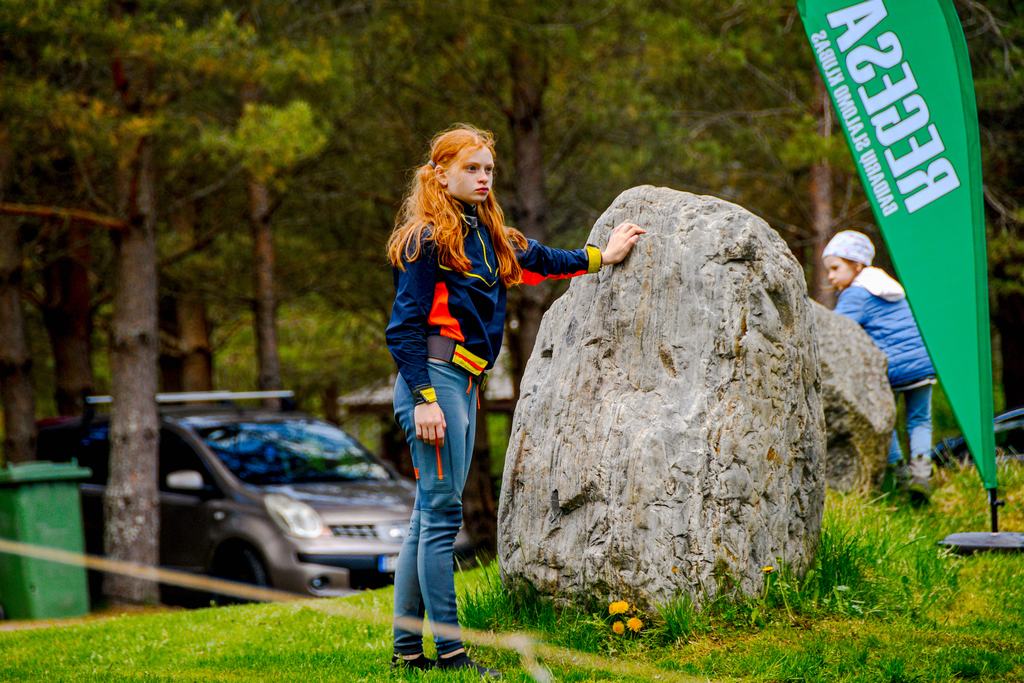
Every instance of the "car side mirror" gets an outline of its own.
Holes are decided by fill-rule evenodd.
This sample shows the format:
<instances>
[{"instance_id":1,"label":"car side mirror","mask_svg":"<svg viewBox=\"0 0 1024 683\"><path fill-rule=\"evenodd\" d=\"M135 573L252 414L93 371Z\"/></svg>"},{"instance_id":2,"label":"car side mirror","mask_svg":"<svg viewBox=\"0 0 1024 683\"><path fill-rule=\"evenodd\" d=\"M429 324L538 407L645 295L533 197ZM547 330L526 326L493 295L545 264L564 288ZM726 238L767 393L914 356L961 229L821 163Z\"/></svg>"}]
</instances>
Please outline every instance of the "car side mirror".
<instances>
[{"instance_id":1,"label":"car side mirror","mask_svg":"<svg viewBox=\"0 0 1024 683\"><path fill-rule=\"evenodd\" d=\"M180 470L169 473L166 477L165 481L167 489L176 490L202 492L207 488L200 472L193 470Z\"/></svg>"}]
</instances>

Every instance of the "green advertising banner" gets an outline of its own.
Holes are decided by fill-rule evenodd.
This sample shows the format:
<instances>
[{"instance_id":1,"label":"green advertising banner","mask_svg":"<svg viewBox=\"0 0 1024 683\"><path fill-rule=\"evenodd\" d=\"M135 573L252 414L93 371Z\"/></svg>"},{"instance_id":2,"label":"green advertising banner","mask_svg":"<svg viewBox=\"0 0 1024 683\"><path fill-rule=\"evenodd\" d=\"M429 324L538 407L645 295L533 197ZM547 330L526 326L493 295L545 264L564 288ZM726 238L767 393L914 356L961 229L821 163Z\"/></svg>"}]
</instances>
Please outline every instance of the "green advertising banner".
<instances>
[{"instance_id":1,"label":"green advertising banner","mask_svg":"<svg viewBox=\"0 0 1024 683\"><path fill-rule=\"evenodd\" d=\"M951 0L798 0L798 9L869 200L926 343L986 488L996 489L986 251L978 125L975 97L965 38Z\"/></svg>"}]
</instances>

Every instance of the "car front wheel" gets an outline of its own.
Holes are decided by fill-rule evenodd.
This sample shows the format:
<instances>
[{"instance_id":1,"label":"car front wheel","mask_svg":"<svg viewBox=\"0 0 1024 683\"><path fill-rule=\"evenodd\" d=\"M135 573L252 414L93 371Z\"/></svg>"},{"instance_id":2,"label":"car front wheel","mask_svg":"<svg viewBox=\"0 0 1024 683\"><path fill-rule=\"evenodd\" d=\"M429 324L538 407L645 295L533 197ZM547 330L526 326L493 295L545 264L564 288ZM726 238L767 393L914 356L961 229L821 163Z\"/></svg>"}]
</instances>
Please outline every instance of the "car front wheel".
<instances>
[{"instance_id":1,"label":"car front wheel","mask_svg":"<svg viewBox=\"0 0 1024 683\"><path fill-rule=\"evenodd\" d=\"M215 577L230 581L258 586L271 586L269 576L264 562L255 549L247 546L236 546L219 552L211 574ZM235 604L251 602L251 600L235 596L220 594L214 594L210 598L218 604Z\"/></svg>"}]
</instances>

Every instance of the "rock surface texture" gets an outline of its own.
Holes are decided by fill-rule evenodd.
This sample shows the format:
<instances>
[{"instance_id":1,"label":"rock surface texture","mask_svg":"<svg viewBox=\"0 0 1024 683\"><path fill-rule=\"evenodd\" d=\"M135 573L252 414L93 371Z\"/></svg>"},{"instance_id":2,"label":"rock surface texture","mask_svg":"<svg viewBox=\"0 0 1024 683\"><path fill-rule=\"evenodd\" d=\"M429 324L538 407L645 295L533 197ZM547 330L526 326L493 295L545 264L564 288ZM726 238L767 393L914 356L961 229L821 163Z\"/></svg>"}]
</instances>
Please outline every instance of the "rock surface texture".
<instances>
[{"instance_id":1,"label":"rock surface texture","mask_svg":"<svg viewBox=\"0 0 1024 683\"><path fill-rule=\"evenodd\" d=\"M604 245L613 226L628 219L648 230L625 263L576 280L546 314L524 377L505 464L499 512L499 554L504 579L513 585L525 583L560 600L625 598L650 607L686 592L698 602L734 587L747 594L762 590L765 566L784 562L800 573L808 567L817 548L823 504L825 437L812 319L803 272L781 238L764 221L736 205L714 198L644 185L624 192L598 220L588 241Z\"/></svg>"},{"instance_id":2,"label":"rock surface texture","mask_svg":"<svg viewBox=\"0 0 1024 683\"><path fill-rule=\"evenodd\" d=\"M812 301L818 352L827 437L826 482L829 487L843 491L874 487L880 485L896 414L894 399L887 377L887 358L857 323Z\"/></svg>"}]
</instances>

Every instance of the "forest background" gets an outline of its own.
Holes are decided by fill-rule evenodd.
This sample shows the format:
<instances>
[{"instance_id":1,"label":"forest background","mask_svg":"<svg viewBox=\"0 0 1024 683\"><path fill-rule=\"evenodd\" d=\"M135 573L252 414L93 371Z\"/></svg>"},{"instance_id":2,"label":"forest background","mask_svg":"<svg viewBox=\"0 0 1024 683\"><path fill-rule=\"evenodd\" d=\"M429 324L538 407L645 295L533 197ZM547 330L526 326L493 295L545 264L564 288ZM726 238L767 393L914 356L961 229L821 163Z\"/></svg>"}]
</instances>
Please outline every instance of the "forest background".
<instances>
[{"instance_id":1,"label":"forest background","mask_svg":"<svg viewBox=\"0 0 1024 683\"><path fill-rule=\"evenodd\" d=\"M880 248L879 265L892 269L814 65L794 3L777 0L698 0L615 2L317 1L2 1L0 7L0 371L4 414L4 460L15 462L34 458L34 421L48 416L81 414L85 394L112 393L123 407L112 426L114 462L107 515L155 515L156 409L151 397L158 390L293 388L300 408L339 421L337 397L384 380L394 371L382 337L394 291L383 247L413 168L424 162L430 136L460 120L493 130L498 142L496 193L512 225L553 246L577 248L617 193L639 184L662 185L734 201L769 221L804 266L810 295L829 306L833 301L817 257L833 232L847 227L868 232ZM956 0L971 52L982 134L997 408L1024 405L1024 2ZM494 488L506 418L483 430L467 505L467 523L483 547L493 544ZM544 310L565 288L554 285L513 291L506 339L513 385L518 384ZM107 539L111 556L155 563L155 545L127 543L127 537ZM404 457L384 419L368 444L401 466ZM107 591L125 601L152 600L151 588L129 579ZM940 395L936 410L940 434L957 428Z\"/></svg>"}]
</instances>

